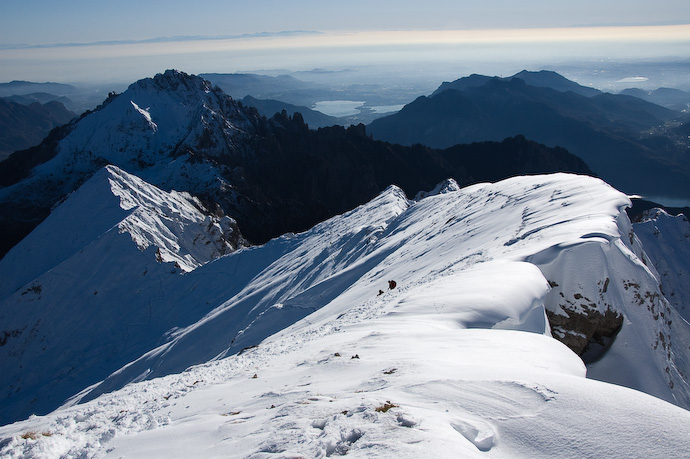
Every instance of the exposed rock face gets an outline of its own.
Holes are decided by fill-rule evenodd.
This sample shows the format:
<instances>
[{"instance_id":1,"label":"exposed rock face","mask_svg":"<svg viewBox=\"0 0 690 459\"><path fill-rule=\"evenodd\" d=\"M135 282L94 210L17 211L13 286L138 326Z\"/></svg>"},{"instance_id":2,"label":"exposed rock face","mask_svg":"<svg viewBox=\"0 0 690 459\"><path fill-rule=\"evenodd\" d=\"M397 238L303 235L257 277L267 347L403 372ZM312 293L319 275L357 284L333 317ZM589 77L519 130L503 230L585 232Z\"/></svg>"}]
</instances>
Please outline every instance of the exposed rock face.
<instances>
[{"instance_id":1,"label":"exposed rock face","mask_svg":"<svg viewBox=\"0 0 690 459\"><path fill-rule=\"evenodd\" d=\"M566 304L558 304L567 315L563 315L547 310L547 316L551 325L554 336L583 358L587 364L589 360L598 358L606 350L621 328L624 320L623 315L619 312L607 308L604 313L597 310L595 304L582 303L578 305L583 312L568 308ZM590 299L582 297L585 302Z\"/></svg>"},{"instance_id":2,"label":"exposed rock face","mask_svg":"<svg viewBox=\"0 0 690 459\"><path fill-rule=\"evenodd\" d=\"M564 250L557 255L556 259L545 261L540 257L547 257L547 252L533 257L533 261L540 267L549 281L551 290L546 299L545 306L554 337L568 346L577 354L582 356L588 351L606 347L621 329L624 319L622 312L614 309L616 290L621 287L622 280L614 278L613 282L608 271L608 252L611 244L591 241ZM587 264L582 266L582 260L586 260Z\"/></svg>"}]
</instances>

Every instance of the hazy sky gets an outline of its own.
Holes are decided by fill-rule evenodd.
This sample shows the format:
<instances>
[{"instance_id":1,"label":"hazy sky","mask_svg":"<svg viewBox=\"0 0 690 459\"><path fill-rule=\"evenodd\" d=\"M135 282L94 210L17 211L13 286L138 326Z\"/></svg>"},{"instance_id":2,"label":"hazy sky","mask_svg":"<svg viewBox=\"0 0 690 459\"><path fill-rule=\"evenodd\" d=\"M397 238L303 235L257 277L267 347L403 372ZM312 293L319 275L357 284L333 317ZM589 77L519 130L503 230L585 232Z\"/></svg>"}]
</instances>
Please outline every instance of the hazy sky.
<instances>
[{"instance_id":1,"label":"hazy sky","mask_svg":"<svg viewBox=\"0 0 690 459\"><path fill-rule=\"evenodd\" d=\"M93 0L0 0L0 44L44 44L154 38L184 35L228 35L295 30L336 31L425 29L547 27L618 25L657 25L690 23L690 3L686 0L582 0L567 2L548 0L494 0L490 2L447 0L406 1L396 0L352 0L337 2L318 0L207 0L202 2L159 0L121 0L115 1Z\"/></svg>"},{"instance_id":2,"label":"hazy sky","mask_svg":"<svg viewBox=\"0 0 690 459\"><path fill-rule=\"evenodd\" d=\"M335 3L322 0L216 0L175 2L159 0L21 0L0 0L0 82L15 79L63 81L84 81L97 78L126 79L149 75L173 67L196 73L241 71L276 68L304 69L318 67L378 64L415 61L427 65L448 59L545 59L568 56L581 58L592 53L598 57L650 58L660 54L690 56L690 0L582 0L567 3L554 0L494 0L490 2L448 0L404 1L349 0ZM244 34L275 33L285 31L308 31L321 33L288 36L233 38ZM204 37L197 41L184 40L140 42L151 38ZM629 26L657 26L652 29ZM98 43L136 41L140 43Z\"/></svg>"}]
</instances>

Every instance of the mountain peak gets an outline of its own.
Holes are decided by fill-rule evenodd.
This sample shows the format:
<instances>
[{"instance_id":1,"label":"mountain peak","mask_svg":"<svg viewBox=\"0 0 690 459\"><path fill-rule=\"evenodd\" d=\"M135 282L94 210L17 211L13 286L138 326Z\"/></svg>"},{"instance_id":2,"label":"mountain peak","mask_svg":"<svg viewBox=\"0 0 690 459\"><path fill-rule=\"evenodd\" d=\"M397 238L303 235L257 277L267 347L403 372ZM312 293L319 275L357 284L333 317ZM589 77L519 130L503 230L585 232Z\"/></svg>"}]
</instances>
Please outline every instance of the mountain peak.
<instances>
[{"instance_id":1,"label":"mountain peak","mask_svg":"<svg viewBox=\"0 0 690 459\"><path fill-rule=\"evenodd\" d=\"M510 77L505 78L494 76L493 77L477 74L473 74L467 77L463 77L452 82L445 82L435 91L431 94L434 96L443 91L449 89L453 89L463 91L472 88L483 86L488 83L498 81L522 80L528 85L538 87L545 87L553 89L560 92L566 92L571 91L584 96L590 97L602 93L599 90L581 85L564 77L556 72L547 70L535 71L523 70Z\"/></svg>"},{"instance_id":2,"label":"mountain peak","mask_svg":"<svg viewBox=\"0 0 690 459\"><path fill-rule=\"evenodd\" d=\"M151 78L146 78L138 81L134 84L144 88L152 87L161 90L167 90L178 91L183 89L192 90L200 90L207 92L211 90L212 86L210 82L198 76L188 74L179 70L169 69L162 74L158 74Z\"/></svg>"},{"instance_id":3,"label":"mountain peak","mask_svg":"<svg viewBox=\"0 0 690 459\"><path fill-rule=\"evenodd\" d=\"M563 76L556 72L547 70L533 71L523 70L509 78L511 79L520 79L526 82L529 86L546 87L562 92L566 92L571 91L584 96L590 97L601 93L602 92L594 88L583 86Z\"/></svg>"},{"instance_id":4,"label":"mountain peak","mask_svg":"<svg viewBox=\"0 0 690 459\"><path fill-rule=\"evenodd\" d=\"M116 96L110 96L103 105L72 123L62 136L43 148L50 148L50 160L34 168L29 180L33 183L24 191L5 188L6 193L17 193L27 199L57 201L73 190L106 164L111 164L131 172L135 172L154 185L170 189L185 189L194 192L203 191L221 175L214 167L221 156L227 164L242 148L238 138L247 135L258 116L254 110L245 109L218 89L213 89L207 80L175 70L169 70L161 74L135 82L124 92ZM63 177L59 186L48 186L53 192L52 196L44 196L44 186L37 186L39 182L54 182L53 177ZM198 158L214 158L211 165L200 168Z\"/></svg>"}]
</instances>

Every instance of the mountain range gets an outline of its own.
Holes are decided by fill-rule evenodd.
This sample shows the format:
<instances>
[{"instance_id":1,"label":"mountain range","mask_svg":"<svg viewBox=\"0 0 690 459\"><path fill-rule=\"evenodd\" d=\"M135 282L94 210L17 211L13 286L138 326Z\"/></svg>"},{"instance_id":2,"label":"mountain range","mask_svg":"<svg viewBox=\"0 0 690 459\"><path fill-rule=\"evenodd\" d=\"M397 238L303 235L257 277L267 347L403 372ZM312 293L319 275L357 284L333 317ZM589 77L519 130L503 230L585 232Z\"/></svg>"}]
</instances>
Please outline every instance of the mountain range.
<instances>
[{"instance_id":1,"label":"mountain range","mask_svg":"<svg viewBox=\"0 0 690 459\"><path fill-rule=\"evenodd\" d=\"M48 93L59 96L70 94L77 92L77 88L73 85L58 83L40 83L16 80L6 83L0 83L0 97L7 97L15 95L27 95L35 93Z\"/></svg>"},{"instance_id":2,"label":"mountain range","mask_svg":"<svg viewBox=\"0 0 690 459\"><path fill-rule=\"evenodd\" d=\"M172 70L135 82L121 94L112 93L101 106L54 130L39 146L17 152L0 164L0 213L5 242L18 235L0 262L0 425L1 457L327 457L337 455L396 457L485 457L626 456L676 457L690 448L685 430L690 417L690 314L684 305L690 228L686 217L649 209L636 224L627 217L630 197L596 177L582 160L560 147L547 147L521 135L436 149L419 144L403 146L372 139L363 125L309 129L301 114L278 113L269 119L199 77ZM582 95L528 84L517 76L439 92L427 100L458 101L474 90L496 100L500 93L569 99L574 118L588 110L605 125L641 126L668 112L663 108L601 94Z\"/></svg>"},{"instance_id":3,"label":"mountain range","mask_svg":"<svg viewBox=\"0 0 690 459\"><path fill-rule=\"evenodd\" d=\"M209 210L233 216L245 238L254 243L262 243L287 232L302 231L325 219L369 200L390 184L396 183L412 196L420 190L429 189L444 178L453 177L461 184L504 178L515 174L563 171L586 173L591 172L583 162L561 148L548 149L521 136L505 142L486 143L435 150L423 146L405 147L372 140L366 136L363 125L310 130L299 114L291 117L284 113L267 120L255 110L238 103L201 78L174 71L169 71L152 78L141 80L119 95L112 94L99 108L54 131L41 145L26 151L17 152L0 165L0 218L3 230L3 254L49 214L51 208L106 164L116 165L165 190L187 191L200 199Z\"/></svg>"},{"instance_id":4,"label":"mountain range","mask_svg":"<svg viewBox=\"0 0 690 459\"><path fill-rule=\"evenodd\" d=\"M530 86L548 88L561 92L573 92L579 95L590 97L603 93L595 88L583 86L562 76L556 72L543 70L534 72L532 71L522 70L514 75L506 78L500 77L493 77L477 74L473 74L467 77L464 77L451 82L444 82L430 95L432 97L448 89L463 91L467 89L484 86L488 82L496 80L503 81L510 81L514 79L518 79L523 81Z\"/></svg>"},{"instance_id":5,"label":"mountain range","mask_svg":"<svg viewBox=\"0 0 690 459\"><path fill-rule=\"evenodd\" d=\"M684 114L630 96L599 93L589 87L574 91L575 83L566 84L558 74L522 72L508 79L475 75L444 84L429 97L420 97L395 114L375 120L366 128L375 138L407 145L419 143L437 148L480 140L497 140L517 134L550 146L560 146L584 160L594 172L615 186L627 192L645 195L651 198L664 196L686 199L690 196L690 164L687 159L688 137L688 123L683 122Z\"/></svg>"},{"instance_id":6,"label":"mountain range","mask_svg":"<svg viewBox=\"0 0 690 459\"><path fill-rule=\"evenodd\" d=\"M285 74L274 76L251 74L200 74L199 76L218 86L230 96L257 108L259 112L268 117L283 110L290 114L299 111L307 123L313 128L330 126L336 124L347 126L354 124L367 124L389 112L397 111L404 104L414 99L418 94L427 90L426 84L422 87L410 82L397 82L388 80L365 83L361 82L356 73L351 71L335 72L322 72L316 70L309 72L293 72L296 77ZM331 121L318 111L318 103L354 103L351 113L343 116L328 112L325 116L332 116Z\"/></svg>"},{"instance_id":7,"label":"mountain range","mask_svg":"<svg viewBox=\"0 0 690 459\"><path fill-rule=\"evenodd\" d=\"M306 124L312 129L337 125L343 125L340 119L336 117L326 115L318 111L309 108L305 106L299 106L272 99L260 99L247 95L240 100L241 104L256 108L261 115L270 118L276 114L285 111L288 116L294 116L298 112Z\"/></svg>"}]
</instances>

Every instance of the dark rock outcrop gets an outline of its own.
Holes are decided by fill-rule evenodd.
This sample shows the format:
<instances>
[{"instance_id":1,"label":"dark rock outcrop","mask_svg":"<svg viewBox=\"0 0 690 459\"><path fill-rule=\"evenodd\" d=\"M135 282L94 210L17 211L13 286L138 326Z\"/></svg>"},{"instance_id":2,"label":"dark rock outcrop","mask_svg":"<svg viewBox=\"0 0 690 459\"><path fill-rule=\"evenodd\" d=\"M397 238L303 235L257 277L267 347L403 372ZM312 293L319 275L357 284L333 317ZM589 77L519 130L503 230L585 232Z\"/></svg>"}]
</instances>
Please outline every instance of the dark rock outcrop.
<instances>
[{"instance_id":1,"label":"dark rock outcrop","mask_svg":"<svg viewBox=\"0 0 690 459\"><path fill-rule=\"evenodd\" d=\"M584 313L570 310L567 317L562 315L547 311L547 316L552 327L565 331L564 335L556 335L559 340L583 358L586 364L594 361L605 352L621 328L624 319L621 313L608 309L603 314L597 310L588 310Z\"/></svg>"}]
</instances>

